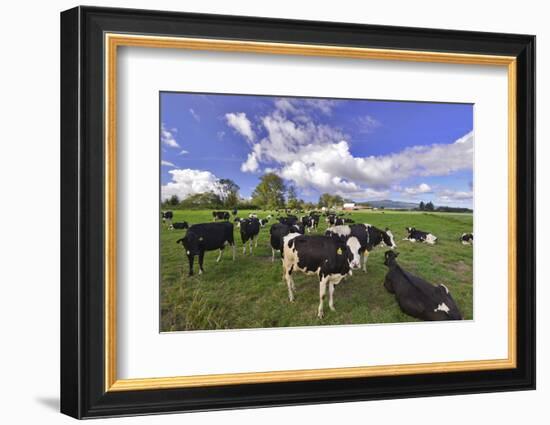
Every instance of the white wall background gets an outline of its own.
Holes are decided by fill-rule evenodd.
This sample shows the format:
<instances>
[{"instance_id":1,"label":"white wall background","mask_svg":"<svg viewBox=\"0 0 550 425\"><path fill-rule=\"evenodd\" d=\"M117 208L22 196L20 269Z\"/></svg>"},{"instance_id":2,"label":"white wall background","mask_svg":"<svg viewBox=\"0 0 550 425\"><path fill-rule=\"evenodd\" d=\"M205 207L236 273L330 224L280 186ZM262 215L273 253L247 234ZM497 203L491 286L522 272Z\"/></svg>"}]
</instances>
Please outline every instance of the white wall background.
<instances>
[{"instance_id":1,"label":"white wall background","mask_svg":"<svg viewBox=\"0 0 550 425\"><path fill-rule=\"evenodd\" d=\"M2 64L0 68L0 100L2 121L0 127L0 191L2 206L0 213L0 285L2 292L0 298L0 421L4 423L69 423L70 419L58 414L59 370L59 54L59 12L78 4L70 1L57 0L48 2L9 2L3 5L0 27L2 46ZM544 196L544 184L550 177L550 168L544 166L549 154L550 125L543 118L549 116L550 34L545 3L538 1L463 1L450 3L438 1L403 1L384 2L279 0L275 2L206 0L171 1L166 0L97 1L95 5L176 10L198 12L355 22L378 24L537 34L538 74L537 106L540 125L538 129L538 216L546 216L550 203ZM245 424L313 421L317 424L345 422L396 423L402 421L408 423L443 422L447 425L486 421L502 424L513 424L530 420L540 423L549 417L546 408L550 395L550 359L549 312L544 306L550 292L544 278L541 261L538 275L538 391L308 406L118 419L108 423L179 423L184 420L191 424ZM550 237L548 219L538 222L538 258L543 261L550 256L549 248L541 242Z\"/></svg>"}]
</instances>

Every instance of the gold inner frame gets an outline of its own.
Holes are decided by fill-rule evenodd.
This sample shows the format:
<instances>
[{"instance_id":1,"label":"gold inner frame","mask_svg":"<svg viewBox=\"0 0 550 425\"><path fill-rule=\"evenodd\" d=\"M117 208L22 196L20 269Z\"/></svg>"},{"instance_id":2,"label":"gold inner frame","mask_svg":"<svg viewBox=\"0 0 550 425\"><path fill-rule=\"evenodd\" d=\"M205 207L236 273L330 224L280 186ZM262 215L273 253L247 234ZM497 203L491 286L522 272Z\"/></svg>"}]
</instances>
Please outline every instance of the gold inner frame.
<instances>
[{"instance_id":1,"label":"gold inner frame","mask_svg":"<svg viewBox=\"0 0 550 425\"><path fill-rule=\"evenodd\" d=\"M105 46L105 198L105 374L105 391L122 391L278 382L416 374L421 373L439 373L504 369L515 368L517 363L516 352L516 198L516 58L512 56L502 56L416 51L259 42L150 36L107 33L104 40ZM116 213L116 181L117 65L117 48L121 46L239 52L291 55L316 56L419 62L505 66L508 73L508 236L509 240L508 257L508 357L504 359L352 367L223 374L129 379L118 379L116 369L117 356L116 289L117 242Z\"/></svg>"}]
</instances>

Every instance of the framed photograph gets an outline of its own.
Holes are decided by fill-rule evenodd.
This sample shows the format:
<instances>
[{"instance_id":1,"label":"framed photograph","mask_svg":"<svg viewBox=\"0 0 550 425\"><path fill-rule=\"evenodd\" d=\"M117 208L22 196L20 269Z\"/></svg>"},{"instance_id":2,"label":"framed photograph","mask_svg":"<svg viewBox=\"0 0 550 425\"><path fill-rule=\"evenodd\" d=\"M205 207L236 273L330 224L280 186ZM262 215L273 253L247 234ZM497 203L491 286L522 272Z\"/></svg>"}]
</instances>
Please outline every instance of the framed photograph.
<instances>
[{"instance_id":1,"label":"framed photograph","mask_svg":"<svg viewBox=\"0 0 550 425\"><path fill-rule=\"evenodd\" d=\"M62 193L61 368L61 412L80 418L535 389L535 36L89 7L78 7L61 13L61 189Z\"/></svg>"}]
</instances>

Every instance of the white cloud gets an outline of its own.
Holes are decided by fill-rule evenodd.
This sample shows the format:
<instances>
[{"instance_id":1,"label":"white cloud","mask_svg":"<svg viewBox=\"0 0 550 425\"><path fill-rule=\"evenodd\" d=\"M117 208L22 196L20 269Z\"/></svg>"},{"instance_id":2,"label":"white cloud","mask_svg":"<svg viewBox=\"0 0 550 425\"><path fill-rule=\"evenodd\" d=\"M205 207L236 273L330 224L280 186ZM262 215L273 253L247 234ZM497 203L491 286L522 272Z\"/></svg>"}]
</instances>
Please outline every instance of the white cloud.
<instances>
[{"instance_id":1,"label":"white cloud","mask_svg":"<svg viewBox=\"0 0 550 425\"><path fill-rule=\"evenodd\" d=\"M177 129L170 129L170 130L165 127L164 123L162 123L161 126L161 143L166 145L170 147L179 147L179 145L175 139L174 134L172 134L177 132Z\"/></svg>"},{"instance_id":2,"label":"white cloud","mask_svg":"<svg viewBox=\"0 0 550 425\"><path fill-rule=\"evenodd\" d=\"M377 128L381 126L381 124L378 120L373 117L369 115L364 115L366 116L362 116L357 119L357 123L358 129L360 133L371 133Z\"/></svg>"},{"instance_id":3,"label":"white cloud","mask_svg":"<svg viewBox=\"0 0 550 425\"><path fill-rule=\"evenodd\" d=\"M217 137L220 141L224 139L225 135L225 131L218 131L217 133Z\"/></svg>"},{"instance_id":4,"label":"white cloud","mask_svg":"<svg viewBox=\"0 0 550 425\"><path fill-rule=\"evenodd\" d=\"M431 187L427 184L426 183L422 183L417 186L413 187L407 187L403 189L403 192L408 195L413 196L421 194L432 193L433 191Z\"/></svg>"},{"instance_id":5,"label":"white cloud","mask_svg":"<svg viewBox=\"0 0 550 425\"><path fill-rule=\"evenodd\" d=\"M200 116L199 114L195 112L193 108L190 108L189 111L193 118L198 122L200 122Z\"/></svg>"},{"instance_id":6,"label":"white cloud","mask_svg":"<svg viewBox=\"0 0 550 425\"><path fill-rule=\"evenodd\" d=\"M225 116L227 124L234 129L240 134L246 138L250 142L255 142L256 136L252 128L251 122L248 119L245 113L240 112L238 113L227 113Z\"/></svg>"},{"instance_id":7,"label":"white cloud","mask_svg":"<svg viewBox=\"0 0 550 425\"><path fill-rule=\"evenodd\" d=\"M161 196L163 200L169 198L173 195L177 195L181 200L193 194L212 191L216 193L221 194L220 188L218 184L218 179L215 175L208 171L197 170L193 169L177 169L169 171L173 180L169 182L161 187Z\"/></svg>"},{"instance_id":8,"label":"white cloud","mask_svg":"<svg viewBox=\"0 0 550 425\"><path fill-rule=\"evenodd\" d=\"M175 167L175 163L174 165L172 162L164 160L162 160L161 163L162 167L163 166Z\"/></svg>"},{"instance_id":9,"label":"white cloud","mask_svg":"<svg viewBox=\"0 0 550 425\"><path fill-rule=\"evenodd\" d=\"M178 155L184 155L189 153L189 151L185 150L181 150Z\"/></svg>"},{"instance_id":10,"label":"white cloud","mask_svg":"<svg viewBox=\"0 0 550 425\"><path fill-rule=\"evenodd\" d=\"M446 189L437 193L437 197L442 201L449 202L453 202L464 201L473 199L473 191L457 191Z\"/></svg>"}]
</instances>

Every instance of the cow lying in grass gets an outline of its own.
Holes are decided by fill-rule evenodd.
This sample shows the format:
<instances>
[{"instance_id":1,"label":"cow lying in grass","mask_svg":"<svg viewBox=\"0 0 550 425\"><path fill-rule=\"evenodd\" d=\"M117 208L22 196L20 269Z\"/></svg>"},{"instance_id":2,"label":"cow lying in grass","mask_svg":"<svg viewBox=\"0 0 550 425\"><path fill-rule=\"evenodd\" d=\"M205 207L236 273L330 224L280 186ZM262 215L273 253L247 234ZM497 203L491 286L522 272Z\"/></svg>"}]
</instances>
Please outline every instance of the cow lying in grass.
<instances>
[{"instance_id":1,"label":"cow lying in grass","mask_svg":"<svg viewBox=\"0 0 550 425\"><path fill-rule=\"evenodd\" d=\"M386 246L392 249L396 248L392 232L387 228L384 230L379 229L369 224L354 224L350 225L340 225L331 227L326 230L325 235L329 236L338 237L345 239L351 237L356 237L360 244L360 248L359 252L363 259L363 270L366 272L367 261L369 253L375 248L379 246Z\"/></svg>"},{"instance_id":2,"label":"cow lying in grass","mask_svg":"<svg viewBox=\"0 0 550 425\"><path fill-rule=\"evenodd\" d=\"M199 274L204 273L203 263L205 251L219 250L219 255L216 262L220 262L225 245L231 246L233 250L233 260L235 260L235 246L233 232L233 224L228 222L218 222L216 223L203 223L190 226L185 236L175 242L182 244L189 260L189 276L193 276L193 265L195 256L199 256Z\"/></svg>"},{"instance_id":3,"label":"cow lying in grass","mask_svg":"<svg viewBox=\"0 0 550 425\"><path fill-rule=\"evenodd\" d=\"M465 245L469 245L473 244L473 233L463 233L460 239L462 244Z\"/></svg>"},{"instance_id":4,"label":"cow lying in grass","mask_svg":"<svg viewBox=\"0 0 550 425\"><path fill-rule=\"evenodd\" d=\"M436 243L437 237L431 233L419 230L413 227L406 227L408 234L407 238L402 239L407 240L411 242L424 242L432 245Z\"/></svg>"},{"instance_id":5,"label":"cow lying in grass","mask_svg":"<svg viewBox=\"0 0 550 425\"><path fill-rule=\"evenodd\" d=\"M293 303L295 287L292 275L293 271L300 271L309 274L316 274L319 279L319 298L318 317L322 318L324 314L323 309L324 299L328 284L329 296L329 306L331 310L335 311L333 300L334 286L340 283L345 276L352 274L352 269L360 268L359 241L354 237L350 237L346 241L328 236L307 236L296 233L291 233L283 238L283 275L287 283L289 299Z\"/></svg>"},{"instance_id":6,"label":"cow lying in grass","mask_svg":"<svg viewBox=\"0 0 550 425\"><path fill-rule=\"evenodd\" d=\"M187 222L185 221L183 222L176 222L172 223L169 227L169 230L180 229L180 230L187 229L189 226Z\"/></svg>"},{"instance_id":7,"label":"cow lying in grass","mask_svg":"<svg viewBox=\"0 0 550 425\"><path fill-rule=\"evenodd\" d=\"M462 315L446 286L441 284L436 286L404 270L396 261L398 254L393 251L386 251L384 264L389 268L384 281L384 286L389 292L394 294L401 309L404 313L416 318L432 321L453 320L462 320Z\"/></svg>"}]
</instances>

